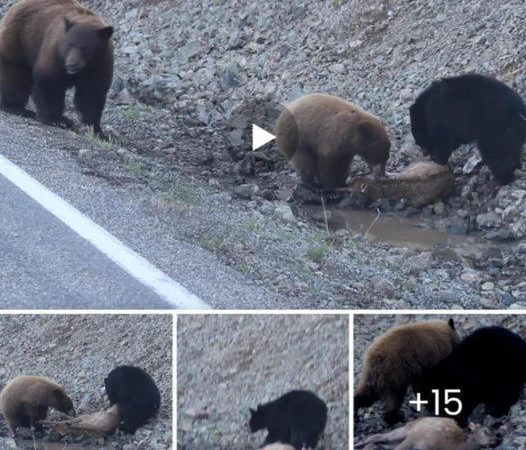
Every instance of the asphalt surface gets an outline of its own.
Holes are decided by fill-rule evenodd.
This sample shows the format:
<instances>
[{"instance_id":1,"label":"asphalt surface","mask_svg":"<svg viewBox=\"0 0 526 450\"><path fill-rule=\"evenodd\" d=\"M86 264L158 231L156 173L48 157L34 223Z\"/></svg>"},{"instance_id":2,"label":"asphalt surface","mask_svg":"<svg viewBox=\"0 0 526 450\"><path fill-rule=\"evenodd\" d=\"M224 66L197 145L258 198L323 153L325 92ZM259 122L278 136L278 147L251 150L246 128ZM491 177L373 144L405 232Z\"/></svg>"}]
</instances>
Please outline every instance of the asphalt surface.
<instances>
[{"instance_id":1,"label":"asphalt surface","mask_svg":"<svg viewBox=\"0 0 526 450\"><path fill-rule=\"evenodd\" d=\"M172 238L175 224L156 210L154 215L149 199L153 194L146 185L135 183L123 183L119 186L102 178L85 174L70 152L75 146L74 136L69 132L39 125L26 120L0 113L0 153L89 218L211 307L225 309L278 308L286 303L282 298L257 285L247 276L224 265L211 253L198 246ZM131 276L0 175L0 309L170 309L174 307Z\"/></svg>"}]
</instances>

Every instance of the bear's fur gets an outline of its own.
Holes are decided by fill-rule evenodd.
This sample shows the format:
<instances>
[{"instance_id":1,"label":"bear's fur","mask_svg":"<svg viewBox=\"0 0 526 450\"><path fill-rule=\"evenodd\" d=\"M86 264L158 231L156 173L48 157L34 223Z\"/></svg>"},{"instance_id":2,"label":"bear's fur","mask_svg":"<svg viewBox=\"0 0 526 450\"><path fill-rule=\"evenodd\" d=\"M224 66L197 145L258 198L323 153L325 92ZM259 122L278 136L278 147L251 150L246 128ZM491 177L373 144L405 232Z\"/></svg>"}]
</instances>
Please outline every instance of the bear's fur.
<instances>
[{"instance_id":1,"label":"bear's fur","mask_svg":"<svg viewBox=\"0 0 526 450\"><path fill-rule=\"evenodd\" d=\"M358 155L368 163L377 175L383 175L385 168L385 164L389 157L390 142L384 127L378 118L366 112L356 105L334 96L322 94L311 94L302 97L287 105L279 117L276 126L276 139L279 150L292 162L304 183L316 189L331 190L345 186L354 156Z\"/></svg>"},{"instance_id":2,"label":"bear's fur","mask_svg":"<svg viewBox=\"0 0 526 450\"><path fill-rule=\"evenodd\" d=\"M392 424L402 420L403 416L399 411L404 399L408 387L420 379L424 370L433 366L449 355L460 341L451 318L448 322L440 320L433 320L407 324L392 328L374 340L365 353L363 360L361 379L354 393L354 406L356 411L363 407L367 407L380 400L384 401L386 406L385 419L387 423Z\"/></svg>"},{"instance_id":3,"label":"bear's fur","mask_svg":"<svg viewBox=\"0 0 526 450\"><path fill-rule=\"evenodd\" d=\"M19 0L8 11L0 23L0 105L5 110L26 115L30 115L25 108L31 95L36 106L38 119L45 124L63 124L71 126L72 122L64 117L65 99L66 89L75 87L74 101L82 123L92 127L97 134L101 134L101 119L108 91L111 85L113 74L113 46L111 40L113 28L107 25L95 14L74 0Z\"/></svg>"},{"instance_id":4,"label":"bear's fur","mask_svg":"<svg viewBox=\"0 0 526 450\"><path fill-rule=\"evenodd\" d=\"M3 414L8 424L10 433L14 435L18 427L33 427L36 429L41 429L40 421L46 418L48 410L51 407L65 413L74 413L73 405L71 400L60 385L54 381L48 378L36 376L18 376L9 382L0 394L0 406Z\"/></svg>"},{"instance_id":5,"label":"bear's fur","mask_svg":"<svg viewBox=\"0 0 526 450\"><path fill-rule=\"evenodd\" d=\"M152 377L141 368L130 366L119 366L112 370L105 380L105 387L108 398L111 404L118 404L122 421L120 428L127 434L134 434L136 430L159 411L161 399L160 393L156 384Z\"/></svg>"},{"instance_id":6,"label":"bear's fur","mask_svg":"<svg viewBox=\"0 0 526 450\"><path fill-rule=\"evenodd\" d=\"M494 417L499 417L507 414L511 406L517 402L522 392L523 386L526 380L526 341L518 335L502 327L493 326L478 329L465 338L449 356L435 366L425 371L423 379L415 387L415 392L421 392L422 398L428 400L430 410L434 411L434 397L431 392L434 389L460 389L461 393L453 395L462 401L462 410L460 415L451 417L457 420L461 425L465 425L474 408L479 404L485 404L487 412ZM448 416L445 410L441 409L441 415Z\"/></svg>"},{"instance_id":7,"label":"bear's fur","mask_svg":"<svg viewBox=\"0 0 526 450\"><path fill-rule=\"evenodd\" d=\"M451 153L461 145L473 142L477 145L483 160L499 183L504 184L510 183L514 177L514 170L521 167L521 157L522 147L526 139L526 105L518 94L502 83L494 79L476 74L467 74L433 82L430 87L423 91L410 108L411 127L415 142L439 164L447 164Z\"/></svg>"},{"instance_id":8,"label":"bear's fur","mask_svg":"<svg viewBox=\"0 0 526 450\"><path fill-rule=\"evenodd\" d=\"M278 443L289 444L298 450L306 448L315 448L326 424L327 418L327 408L323 400L310 391L295 390L287 393L277 399L262 405L258 405L256 410L250 409L251 416L249 422L251 433L267 428L268 432L263 445Z\"/></svg>"}]
</instances>

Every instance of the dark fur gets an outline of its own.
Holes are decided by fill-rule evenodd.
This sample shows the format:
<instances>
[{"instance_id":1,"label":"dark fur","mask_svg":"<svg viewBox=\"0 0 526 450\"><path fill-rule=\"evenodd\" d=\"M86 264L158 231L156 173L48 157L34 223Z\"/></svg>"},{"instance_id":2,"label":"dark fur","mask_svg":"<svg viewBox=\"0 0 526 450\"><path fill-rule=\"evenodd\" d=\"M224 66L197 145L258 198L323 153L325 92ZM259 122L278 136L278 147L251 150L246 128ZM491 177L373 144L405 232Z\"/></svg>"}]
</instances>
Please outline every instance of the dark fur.
<instances>
[{"instance_id":1,"label":"dark fur","mask_svg":"<svg viewBox=\"0 0 526 450\"><path fill-rule=\"evenodd\" d=\"M0 23L0 97L1 105L4 110L28 116L32 114L25 109L31 95L36 106L38 119L45 124L64 124L71 127L72 122L63 116L65 105L65 93L68 88L75 88L75 105L80 114L82 123L93 127L96 133L101 134L101 118L113 74L113 48L111 40L113 28L105 25L99 17L73 0L19 0L8 11Z\"/></svg>"},{"instance_id":2,"label":"dark fur","mask_svg":"<svg viewBox=\"0 0 526 450\"><path fill-rule=\"evenodd\" d=\"M430 401L430 409L434 411L433 400L431 389L460 389L461 393L457 395L464 405L460 416L451 416L462 425L466 424L467 420L475 407L479 404L485 404L488 413L496 418L508 414L510 407L518 401L526 378L526 341L516 334L502 327L493 326L478 329L464 339L451 355L432 368L425 372L423 380L415 387L415 391L421 393L424 398ZM446 411L441 411L441 415L447 416Z\"/></svg>"},{"instance_id":3,"label":"dark fur","mask_svg":"<svg viewBox=\"0 0 526 450\"><path fill-rule=\"evenodd\" d=\"M299 450L305 447L314 449L325 427L327 419L327 408L324 402L312 392L308 391L295 390L287 393L275 400L258 406L256 410L250 409L251 417L249 423L251 433L267 428L268 434L263 445L279 442L291 445Z\"/></svg>"},{"instance_id":4,"label":"dark fur","mask_svg":"<svg viewBox=\"0 0 526 450\"><path fill-rule=\"evenodd\" d=\"M157 413L160 407L161 397L155 382L145 371L137 367L127 366L119 366L112 370L105 380L106 393L111 404L118 404L121 413L122 423L120 428L128 434L134 434L136 430Z\"/></svg>"},{"instance_id":5,"label":"dark fur","mask_svg":"<svg viewBox=\"0 0 526 450\"><path fill-rule=\"evenodd\" d=\"M424 151L429 153L434 161L440 164L446 164L453 151L461 145L473 142L477 145L483 160L498 181L502 184L510 183L514 177L514 170L521 167L521 154L523 145L526 140L526 105L519 95L510 88L495 79L475 74L468 74L437 81L419 95L410 109L412 133L416 142Z\"/></svg>"}]
</instances>

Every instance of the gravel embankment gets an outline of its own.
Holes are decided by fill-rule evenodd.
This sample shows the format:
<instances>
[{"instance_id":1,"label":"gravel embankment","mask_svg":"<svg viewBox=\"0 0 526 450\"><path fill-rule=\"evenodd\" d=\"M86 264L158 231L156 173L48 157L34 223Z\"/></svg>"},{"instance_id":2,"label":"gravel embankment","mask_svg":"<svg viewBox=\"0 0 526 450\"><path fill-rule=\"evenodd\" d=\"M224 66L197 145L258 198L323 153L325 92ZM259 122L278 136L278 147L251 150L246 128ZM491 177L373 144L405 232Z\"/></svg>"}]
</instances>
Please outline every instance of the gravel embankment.
<instances>
[{"instance_id":1,"label":"gravel embankment","mask_svg":"<svg viewBox=\"0 0 526 450\"><path fill-rule=\"evenodd\" d=\"M17 375L29 374L49 377L60 383L73 401L77 414L91 413L110 406L104 388L104 379L115 366L125 364L143 367L155 380L161 393L161 408L159 414L130 436L118 431L104 439L75 438L46 435L43 439L38 438L37 442L44 447L56 443L57 448L66 449L117 450L164 450L173 448L172 441L172 317L165 315L59 315L27 315L5 316L0 317L0 357L2 364L0 371L0 388ZM10 448L34 449L32 439L18 441L18 447L14 446L13 440L5 437L7 432L3 417L0 421L0 448ZM58 412L51 410L48 419L61 417Z\"/></svg>"},{"instance_id":2,"label":"gravel embankment","mask_svg":"<svg viewBox=\"0 0 526 450\"><path fill-rule=\"evenodd\" d=\"M512 185L499 188L478 161L473 147L458 151L451 160L457 177L456 190L450 198L419 210L382 203L383 215L408 218L417 225L447 231L465 238L465 245L447 244L423 251L364 241L364 229L326 233L322 213L310 214L285 201L298 178L272 145L262 150L253 161L248 152L247 128L252 120L271 127L266 108L318 90L351 99L384 119L394 144L388 170L395 171L422 157L410 134L408 108L418 93L437 77L476 71L496 76L525 96L526 80L521 64L526 54L526 33L523 23L526 7L522 0L502 1L497 9L489 0L467 0L454 5L447 0L375 1L342 0L265 2L249 5L239 0L193 2L189 0L122 1L86 0L86 4L116 26L116 75L103 122L115 139L99 148L78 150L79 163L90 166L93 174L111 180L115 165L123 165L135 179L152 186L152 202L158 207L160 215L178 224L175 234L215 252L228 264L253 276L256 283L271 286L280 293L307 300L315 308L526 308L526 284L523 278L526 261L526 176L522 173ZM353 174L363 171L363 165L356 163Z\"/></svg>"},{"instance_id":3,"label":"gravel embankment","mask_svg":"<svg viewBox=\"0 0 526 450\"><path fill-rule=\"evenodd\" d=\"M433 319L446 319L450 317L454 319L457 331L462 338L479 327L493 325L499 325L507 328L526 338L526 318L521 315L510 316L481 314L483 315L456 316L430 316L416 315L412 316L404 315L363 315L355 316L354 325L354 344L355 348L354 361L354 385L357 385L362 366L362 355L375 338L394 326L410 322ZM503 441L496 449L500 450L523 449L526 441L526 400L523 398L513 406L509 416L497 420L503 424L499 428L503 435ZM359 422L354 424L355 443L374 433L388 431L388 427L384 423L381 417L383 412L382 405L378 403L359 412ZM478 407L470 419L473 421L491 425L497 421L485 415L482 408ZM403 408L407 421L416 417L415 412L410 409L407 403ZM408 395L405 400L410 400Z\"/></svg>"},{"instance_id":4,"label":"gravel embankment","mask_svg":"<svg viewBox=\"0 0 526 450\"><path fill-rule=\"evenodd\" d=\"M251 435L248 430L249 408L274 399L292 389L305 389L315 391L328 405L328 421L324 438L319 445L320 450L342 450L348 447L348 316L248 315L179 316L178 328L178 450L239 450L256 449L263 443L265 433L261 432Z\"/></svg>"}]
</instances>

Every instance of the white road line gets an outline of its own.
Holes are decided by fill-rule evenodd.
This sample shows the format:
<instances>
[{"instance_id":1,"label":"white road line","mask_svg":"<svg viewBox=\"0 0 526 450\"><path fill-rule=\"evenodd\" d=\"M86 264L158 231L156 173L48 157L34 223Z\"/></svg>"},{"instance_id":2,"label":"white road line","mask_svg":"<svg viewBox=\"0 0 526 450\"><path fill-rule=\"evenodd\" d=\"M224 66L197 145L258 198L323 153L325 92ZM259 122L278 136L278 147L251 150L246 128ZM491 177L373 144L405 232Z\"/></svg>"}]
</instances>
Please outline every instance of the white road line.
<instances>
[{"instance_id":1,"label":"white road line","mask_svg":"<svg viewBox=\"0 0 526 450\"><path fill-rule=\"evenodd\" d=\"M16 186L81 237L86 240L134 278L155 292L160 297L179 309L210 309L210 306L157 268L89 218L33 178L22 169L0 154L0 174Z\"/></svg>"}]
</instances>

